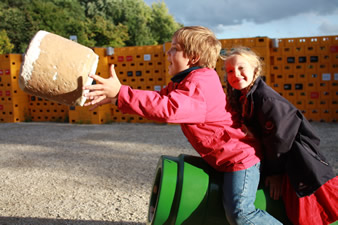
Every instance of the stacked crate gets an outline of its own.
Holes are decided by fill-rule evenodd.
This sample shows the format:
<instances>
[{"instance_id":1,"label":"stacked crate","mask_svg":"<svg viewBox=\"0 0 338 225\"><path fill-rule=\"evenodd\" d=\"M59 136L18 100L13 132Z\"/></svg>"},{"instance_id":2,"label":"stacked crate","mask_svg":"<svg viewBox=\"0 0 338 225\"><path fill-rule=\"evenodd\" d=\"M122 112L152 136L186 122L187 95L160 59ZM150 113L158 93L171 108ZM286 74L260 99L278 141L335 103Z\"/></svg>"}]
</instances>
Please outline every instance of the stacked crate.
<instances>
[{"instance_id":1,"label":"stacked crate","mask_svg":"<svg viewBox=\"0 0 338 225\"><path fill-rule=\"evenodd\" d=\"M171 80L172 76L168 74L169 61L167 60L168 56L168 52L171 47L171 42L167 42L163 45L164 57L164 68L163 73L164 71L164 77L165 85L169 83Z\"/></svg>"},{"instance_id":2,"label":"stacked crate","mask_svg":"<svg viewBox=\"0 0 338 225\"><path fill-rule=\"evenodd\" d=\"M332 81L329 86L329 90L331 94L331 99L329 107L331 108L330 112L331 118L327 121L335 121L335 123L338 119L338 36L335 36L331 38L330 51L329 49L330 55L330 64L331 64L330 68L330 72Z\"/></svg>"},{"instance_id":3,"label":"stacked crate","mask_svg":"<svg viewBox=\"0 0 338 225\"><path fill-rule=\"evenodd\" d=\"M309 120L318 121L337 121L337 75L338 71L337 60L337 36L330 36L328 37L292 38L279 39L278 43L272 46L270 50L271 60L270 64L271 70L271 85L274 89L300 109Z\"/></svg>"},{"instance_id":4,"label":"stacked crate","mask_svg":"<svg viewBox=\"0 0 338 225\"><path fill-rule=\"evenodd\" d=\"M42 98L31 95L28 95L29 112L30 120L34 121L35 122L68 122L68 106L61 104Z\"/></svg>"},{"instance_id":5,"label":"stacked crate","mask_svg":"<svg viewBox=\"0 0 338 225\"><path fill-rule=\"evenodd\" d=\"M111 119L110 105L107 104L105 105L100 106L93 110L90 110L90 106L83 107L79 106L70 106L69 109L69 121L70 123L83 124L104 124L112 122Z\"/></svg>"},{"instance_id":6,"label":"stacked crate","mask_svg":"<svg viewBox=\"0 0 338 225\"><path fill-rule=\"evenodd\" d=\"M164 76L165 71L164 68L164 54L162 45L155 45L151 46L127 47L110 49L108 60L108 65L114 64L116 73L121 83L129 86L135 89L148 90L160 90L166 83ZM125 114L121 113L117 107L118 106L112 106L112 120L119 122L138 122L138 123L155 122L138 116Z\"/></svg>"},{"instance_id":7,"label":"stacked crate","mask_svg":"<svg viewBox=\"0 0 338 225\"><path fill-rule=\"evenodd\" d=\"M269 77L270 71L270 53L269 49L270 45L270 39L266 37L257 37L255 38L250 38L230 39L226 39L220 40L220 41L222 45L222 50L221 54L225 54L232 49L238 47L246 47L252 50L258 55L259 55L263 63L263 79L267 82L265 83L270 84L270 75ZM219 75L222 82L223 87L225 87L225 76L224 61L220 59L217 62L216 66L216 70Z\"/></svg>"},{"instance_id":8,"label":"stacked crate","mask_svg":"<svg viewBox=\"0 0 338 225\"><path fill-rule=\"evenodd\" d=\"M0 55L0 100L0 122L22 122L28 120L29 116L28 107L28 96L19 88L18 79L21 65L22 61L22 54L7 54L5 55Z\"/></svg>"},{"instance_id":9,"label":"stacked crate","mask_svg":"<svg viewBox=\"0 0 338 225\"><path fill-rule=\"evenodd\" d=\"M265 37L230 39L220 40L222 44L222 52L225 53L238 46L244 46L253 50L260 56L264 63L263 69L265 82L287 99L303 112L309 120L330 122L337 121L338 116L338 36L271 39ZM54 121L76 123L94 123L99 124L113 122L134 122L139 123L154 122L135 115L124 114L114 105L102 105L91 112L87 107L70 107L26 94L19 88L18 79L22 58L20 54L0 55L0 122L43 121ZM168 73L168 66L167 53L172 43L168 42L160 45L114 48L93 48L94 52L100 56L96 74L104 78L110 77L109 68L114 63L116 73L122 84L128 85L135 89L150 90L159 90L169 82L171 77ZM224 63L220 58L216 65L216 70L220 77L223 87L225 87L225 76Z\"/></svg>"},{"instance_id":10,"label":"stacked crate","mask_svg":"<svg viewBox=\"0 0 338 225\"><path fill-rule=\"evenodd\" d=\"M165 84L163 77L164 73L163 69L164 65L164 56L163 49L162 45L155 45L153 46L127 47L119 48L115 48L113 54L109 56L108 61L109 64L114 64L116 72L122 84L127 84L133 88L137 89L148 90L155 90L159 88L157 87Z\"/></svg>"}]
</instances>

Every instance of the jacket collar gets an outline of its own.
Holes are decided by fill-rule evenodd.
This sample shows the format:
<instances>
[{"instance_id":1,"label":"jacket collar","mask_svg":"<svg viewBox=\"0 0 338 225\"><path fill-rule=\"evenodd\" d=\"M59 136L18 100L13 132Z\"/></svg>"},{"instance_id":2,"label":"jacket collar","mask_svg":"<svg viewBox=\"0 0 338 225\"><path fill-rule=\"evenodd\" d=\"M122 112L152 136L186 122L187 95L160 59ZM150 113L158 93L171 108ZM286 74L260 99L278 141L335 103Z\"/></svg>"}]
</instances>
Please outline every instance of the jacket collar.
<instances>
[{"instance_id":1,"label":"jacket collar","mask_svg":"<svg viewBox=\"0 0 338 225\"><path fill-rule=\"evenodd\" d=\"M180 72L170 79L174 82L178 83L182 81L188 74L194 70L201 68L203 67L195 66L197 67L192 67L183 71Z\"/></svg>"},{"instance_id":2,"label":"jacket collar","mask_svg":"<svg viewBox=\"0 0 338 225\"><path fill-rule=\"evenodd\" d=\"M253 94L251 93L255 93L254 92L257 88L262 82L262 78L260 77L258 77L255 81L253 85L249 91L246 95L247 98L249 96Z\"/></svg>"},{"instance_id":3,"label":"jacket collar","mask_svg":"<svg viewBox=\"0 0 338 225\"><path fill-rule=\"evenodd\" d=\"M248 93L245 96L245 100L242 104L242 118L250 119L253 115L254 105L254 101L253 94L257 88L257 87L261 85L263 81L261 77L258 77L255 81Z\"/></svg>"}]
</instances>

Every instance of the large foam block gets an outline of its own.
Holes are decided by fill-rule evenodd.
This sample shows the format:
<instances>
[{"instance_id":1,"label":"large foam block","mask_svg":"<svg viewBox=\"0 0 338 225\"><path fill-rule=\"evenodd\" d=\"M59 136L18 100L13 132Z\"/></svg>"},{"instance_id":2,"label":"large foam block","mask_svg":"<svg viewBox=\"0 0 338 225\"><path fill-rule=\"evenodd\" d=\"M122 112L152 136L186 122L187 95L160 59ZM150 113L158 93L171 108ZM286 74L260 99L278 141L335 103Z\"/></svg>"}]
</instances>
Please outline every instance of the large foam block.
<instances>
[{"instance_id":1,"label":"large foam block","mask_svg":"<svg viewBox=\"0 0 338 225\"><path fill-rule=\"evenodd\" d=\"M21 89L27 93L63 104L70 105L78 105L82 106L86 100L83 96L83 86L91 84L93 80L87 76L91 73L95 74L97 67L99 58L92 49L60 36L44 31L39 31L32 39L26 51L21 68L19 79L19 85Z\"/></svg>"}]
</instances>

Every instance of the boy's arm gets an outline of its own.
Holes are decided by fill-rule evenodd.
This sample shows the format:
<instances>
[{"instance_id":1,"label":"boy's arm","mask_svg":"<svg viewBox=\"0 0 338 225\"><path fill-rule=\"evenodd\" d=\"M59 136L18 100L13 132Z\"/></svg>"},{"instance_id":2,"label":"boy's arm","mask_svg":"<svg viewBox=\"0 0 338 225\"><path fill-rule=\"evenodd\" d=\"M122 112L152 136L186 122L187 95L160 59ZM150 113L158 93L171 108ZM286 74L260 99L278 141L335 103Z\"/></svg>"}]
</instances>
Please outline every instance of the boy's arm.
<instances>
[{"instance_id":1,"label":"boy's arm","mask_svg":"<svg viewBox=\"0 0 338 225\"><path fill-rule=\"evenodd\" d=\"M136 114L149 119L163 122L178 123L200 123L205 122L206 110L206 105L204 95L194 84L185 82L185 85L181 85L179 89L169 91L168 94L161 94L164 92L146 91L133 89L127 86L122 86L118 96L118 106L121 111L125 113Z\"/></svg>"},{"instance_id":2,"label":"boy's arm","mask_svg":"<svg viewBox=\"0 0 338 225\"><path fill-rule=\"evenodd\" d=\"M206 105L203 93L192 83L187 83L179 89L172 90L174 83L169 83L168 87L164 88L159 92L133 89L128 86L122 85L121 84L116 75L113 64L110 68L110 77L106 79L96 75L89 75L98 82L96 84L83 87L85 90L89 90L89 92L83 95L90 100L83 106L93 106L90 110L94 109L100 105L114 103L115 103L118 98L118 106L121 111L125 113L136 114L146 118L163 122L182 123L200 123L205 122L206 110Z\"/></svg>"}]
</instances>

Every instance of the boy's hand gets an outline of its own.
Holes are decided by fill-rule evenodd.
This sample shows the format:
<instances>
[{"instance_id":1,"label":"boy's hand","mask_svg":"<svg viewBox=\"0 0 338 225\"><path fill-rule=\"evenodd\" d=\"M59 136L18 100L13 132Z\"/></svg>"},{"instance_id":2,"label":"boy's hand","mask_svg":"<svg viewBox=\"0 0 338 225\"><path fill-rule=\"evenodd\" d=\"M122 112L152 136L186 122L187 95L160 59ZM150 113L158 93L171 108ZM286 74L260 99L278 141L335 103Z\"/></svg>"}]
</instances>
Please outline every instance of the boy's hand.
<instances>
[{"instance_id":1,"label":"boy's hand","mask_svg":"<svg viewBox=\"0 0 338 225\"><path fill-rule=\"evenodd\" d=\"M270 186L270 197L275 200L278 200L280 197L282 193L281 194L282 186L282 176L280 175L272 175L274 176L270 176L266 177L265 181L265 185L268 186Z\"/></svg>"},{"instance_id":2,"label":"boy's hand","mask_svg":"<svg viewBox=\"0 0 338 225\"><path fill-rule=\"evenodd\" d=\"M110 77L106 79L96 75L90 74L89 76L93 78L93 79L97 81L97 83L98 84L85 86L83 89L85 90L89 90L89 92L84 94L84 95L89 101L84 104L84 106L95 105L89 110L92 110L101 105L111 103L113 99L117 98L117 96L119 92L121 87L121 83L117 77L114 69L114 65L110 65Z\"/></svg>"}]
</instances>

